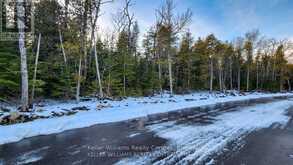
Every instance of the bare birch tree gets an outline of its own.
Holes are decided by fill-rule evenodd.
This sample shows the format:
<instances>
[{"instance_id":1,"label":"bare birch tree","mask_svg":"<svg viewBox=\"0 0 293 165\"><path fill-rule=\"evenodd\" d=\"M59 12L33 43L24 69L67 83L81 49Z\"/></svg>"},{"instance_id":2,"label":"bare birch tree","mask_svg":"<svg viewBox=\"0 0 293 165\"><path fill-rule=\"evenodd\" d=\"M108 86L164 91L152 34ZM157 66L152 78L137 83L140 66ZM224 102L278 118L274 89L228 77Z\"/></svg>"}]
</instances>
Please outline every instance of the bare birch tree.
<instances>
[{"instance_id":1,"label":"bare birch tree","mask_svg":"<svg viewBox=\"0 0 293 165\"><path fill-rule=\"evenodd\" d=\"M99 97L103 98L104 97L103 90L102 82L100 72L99 66L99 62L97 52L96 46L97 42L96 32L97 26L97 21L99 17L101 6L102 5L108 3L113 2L112 0L106 1L108 0L102 1L104 0L93 0L91 6L91 45L92 43L91 48L94 55L96 67L96 72L98 80L99 92Z\"/></svg>"},{"instance_id":2,"label":"bare birch tree","mask_svg":"<svg viewBox=\"0 0 293 165\"><path fill-rule=\"evenodd\" d=\"M128 44L128 54L131 55L132 55L133 52L132 51L131 34L131 27L133 26L134 20L134 15L130 13L129 9L132 4L131 5L131 0L125 0L125 7L123 9L123 13L126 19L127 36L128 40L127 42ZM125 53L124 53L123 71L123 93L125 97L126 95L126 69L127 65L125 61Z\"/></svg>"},{"instance_id":3,"label":"bare birch tree","mask_svg":"<svg viewBox=\"0 0 293 165\"><path fill-rule=\"evenodd\" d=\"M229 74L230 86L230 90L233 90L233 73L232 68L233 70L232 66L233 68L233 60L231 55L229 58Z\"/></svg>"},{"instance_id":4,"label":"bare birch tree","mask_svg":"<svg viewBox=\"0 0 293 165\"><path fill-rule=\"evenodd\" d=\"M213 60L212 55L209 55L209 59L210 63L209 66L210 70L209 68L210 76L210 80L209 87L210 85L209 89L211 93L213 90L213 86L214 72Z\"/></svg>"},{"instance_id":5,"label":"bare birch tree","mask_svg":"<svg viewBox=\"0 0 293 165\"><path fill-rule=\"evenodd\" d=\"M59 37L61 49L64 61L65 65L67 65L67 59L64 47L63 42L63 40L62 35L60 27L58 30L59 34Z\"/></svg>"},{"instance_id":6,"label":"bare birch tree","mask_svg":"<svg viewBox=\"0 0 293 165\"><path fill-rule=\"evenodd\" d=\"M33 78L33 83L31 97L31 101L32 103L34 98L35 92L35 87L37 74L38 64L39 54L40 48L41 36L41 32L38 37L37 49L35 61L34 73Z\"/></svg>"},{"instance_id":7,"label":"bare birch tree","mask_svg":"<svg viewBox=\"0 0 293 165\"><path fill-rule=\"evenodd\" d=\"M247 72L246 81L247 79L246 86L246 91L249 91L250 87L250 77L251 65L253 61L253 57L256 46L256 42L258 38L259 34L259 31L257 30L252 30L252 31L245 34L246 36L246 41L244 47L245 51L246 49L246 55L247 59L246 60L247 68Z\"/></svg>"},{"instance_id":8,"label":"bare birch tree","mask_svg":"<svg viewBox=\"0 0 293 165\"><path fill-rule=\"evenodd\" d=\"M82 71L82 60L87 58L87 47L86 43L87 41L86 37L87 33L87 29L88 25L87 26L88 21L88 17L89 5L90 0L85 0L83 6L83 10L81 18L81 24L82 22L81 29L81 36L82 40L81 45L81 51L82 53L80 54L79 61L78 74L77 78L76 95L76 101L79 102L80 100L80 89L81 85Z\"/></svg>"},{"instance_id":9,"label":"bare birch tree","mask_svg":"<svg viewBox=\"0 0 293 165\"><path fill-rule=\"evenodd\" d=\"M174 43L174 38L176 38L176 35L182 31L188 24L191 20L192 14L191 10L188 9L186 12L181 15L174 15L175 5L173 1L174 0L166 0L162 7L158 10L158 14L162 22L160 26L162 26L167 29L166 40L165 52L167 55L168 66L169 78L170 95L172 96L173 94L173 86L172 67L172 46Z\"/></svg>"},{"instance_id":10,"label":"bare birch tree","mask_svg":"<svg viewBox=\"0 0 293 165\"><path fill-rule=\"evenodd\" d=\"M17 21L19 37L18 41L19 45L19 49L21 60L21 111L28 111L29 107L29 103L28 86L28 78L27 61L27 57L25 43L25 11L24 0L17 0L17 4L16 2L17 8Z\"/></svg>"},{"instance_id":11,"label":"bare birch tree","mask_svg":"<svg viewBox=\"0 0 293 165\"><path fill-rule=\"evenodd\" d=\"M243 42L243 38L242 37L238 37L235 41L234 45L236 50L235 49L235 54L237 55L235 55L237 63L237 90L240 91L241 89L241 73L242 57Z\"/></svg>"}]
</instances>

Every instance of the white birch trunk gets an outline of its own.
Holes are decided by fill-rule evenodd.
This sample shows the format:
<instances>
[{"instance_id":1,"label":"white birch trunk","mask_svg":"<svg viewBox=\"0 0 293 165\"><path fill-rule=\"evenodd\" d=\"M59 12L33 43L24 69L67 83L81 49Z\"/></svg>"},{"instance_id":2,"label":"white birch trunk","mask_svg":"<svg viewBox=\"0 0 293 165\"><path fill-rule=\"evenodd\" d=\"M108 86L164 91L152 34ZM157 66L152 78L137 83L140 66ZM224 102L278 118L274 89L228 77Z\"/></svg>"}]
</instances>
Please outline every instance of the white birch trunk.
<instances>
[{"instance_id":1,"label":"white birch trunk","mask_svg":"<svg viewBox=\"0 0 293 165\"><path fill-rule=\"evenodd\" d=\"M222 87L221 76L221 71L219 71L219 78L218 76L219 82L219 87L220 91L222 91Z\"/></svg>"},{"instance_id":2,"label":"white birch trunk","mask_svg":"<svg viewBox=\"0 0 293 165\"><path fill-rule=\"evenodd\" d=\"M17 0L17 22L19 33L19 50L21 58L21 111L28 111L29 96L28 95L28 79L27 62L27 58L25 44L25 21L24 23L25 15L25 9L23 5L24 1L22 0Z\"/></svg>"},{"instance_id":3,"label":"white birch trunk","mask_svg":"<svg viewBox=\"0 0 293 165\"><path fill-rule=\"evenodd\" d=\"M37 49L35 61L35 66L34 70L33 83L31 97L31 98L32 103L34 98L35 92L35 86L37 74L38 62L39 56L40 46L41 38L41 34L40 32L38 39Z\"/></svg>"},{"instance_id":4,"label":"white birch trunk","mask_svg":"<svg viewBox=\"0 0 293 165\"><path fill-rule=\"evenodd\" d=\"M219 71L219 78L218 76L219 80L219 87L221 92L223 90L222 83L222 73L221 66L221 62L219 61L218 63L219 67L218 65L219 69L218 67Z\"/></svg>"},{"instance_id":5,"label":"white birch trunk","mask_svg":"<svg viewBox=\"0 0 293 165\"><path fill-rule=\"evenodd\" d=\"M124 59L123 68L123 95L126 96L126 64ZM125 60L125 57L124 58Z\"/></svg>"},{"instance_id":6,"label":"white birch trunk","mask_svg":"<svg viewBox=\"0 0 293 165\"><path fill-rule=\"evenodd\" d=\"M80 100L80 90L81 78L81 74L82 60L82 56L80 56L79 63L78 75L77 80L76 95L76 101L79 102Z\"/></svg>"},{"instance_id":7,"label":"white birch trunk","mask_svg":"<svg viewBox=\"0 0 293 165\"><path fill-rule=\"evenodd\" d=\"M158 67L159 81L160 93L162 97L163 90L162 87L162 74L160 61L159 60Z\"/></svg>"},{"instance_id":8,"label":"white birch trunk","mask_svg":"<svg viewBox=\"0 0 293 165\"><path fill-rule=\"evenodd\" d=\"M59 28L59 38L61 46L62 53L64 60L65 65L67 65L67 60L64 47L63 42L61 30Z\"/></svg>"},{"instance_id":9,"label":"white birch trunk","mask_svg":"<svg viewBox=\"0 0 293 165\"><path fill-rule=\"evenodd\" d=\"M111 72L109 69L108 78L107 91L107 95L110 96L112 95L110 95L110 91L111 77Z\"/></svg>"},{"instance_id":10,"label":"white birch trunk","mask_svg":"<svg viewBox=\"0 0 293 165\"><path fill-rule=\"evenodd\" d=\"M86 42L87 22L88 16L87 14L88 10L89 10L87 5L88 1L89 0L86 0L84 6L85 4L84 9L81 22L82 22L82 26L81 33L82 40L81 44L82 50L83 55L80 55L79 63L78 76L77 80L76 95L76 101L79 102L80 100L80 88L81 84L82 70L82 60L84 57L85 61L85 71L86 73L86 63L87 53ZM86 78L86 74L85 72L84 75Z\"/></svg>"},{"instance_id":11,"label":"white birch trunk","mask_svg":"<svg viewBox=\"0 0 293 165\"><path fill-rule=\"evenodd\" d=\"M163 92L162 85L162 74L161 63L160 59L161 55L161 51L159 51L158 54L158 60L157 58L158 66L158 71L159 85L161 97L162 97Z\"/></svg>"},{"instance_id":12,"label":"white birch trunk","mask_svg":"<svg viewBox=\"0 0 293 165\"><path fill-rule=\"evenodd\" d=\"M258 91L259 85L259 65L257 61L256 68L256 88Z\"/></svg>"},{"instance_id":13,"label":"white birch trunk","mask_svg":"<svg viewBox=\"0 0 293 165\"><path fill-rule=\"evenodd\" d=\"M187 78L188 76L187 81L187 86L188 90L192 89L190 88L191 74L191 63L190 65L191 61L189 58L188 65L188 73Z\"/></svg>"},{"instance_id":14,"label":"white birch trunk","mask_svg":"<svg viewBox=\"0 0 293 165\"><path fill-rule=\"evenodd\" d=\"M104 97L102 84L101 79L100 73L99 64L97 53L96 46L97 43L95 35L96 26L97 20L99 16L100 8L102 2L103 1L99 0L95 2L92 4L96 6L94 12L93 11L92 16L93 20L91 22L91 35L92 49L94 52L95 61L96 67L96 72L98 80L99 90L99 95L102 99Z\"/></svg>"},{"instance_id":15,"label":"white birch trunk","mask_svg":"<svg viewBox=\"0 0 293 165\"><path fill-rule=\"evenodd\" d=\"M283 78L284 74L283 76L283 70L281 67L280 72L280 92L284 91L283 90L283 82L284 84L283 80L284 82Z\"/></svg>"},{"instance_id":16,"label":"white birch trunk","mask_svg":"<svg viewBox=\"0 0 293 165\"><path fill-rule=\"evenodd\" d=\"M247 72L247 83L246 81L247 85L246 83L247 87L246 85L246 91L249 91L249 87L250 75L250 67L248 65Z\"/></svg>"},{"instance_id":17,"label":"white birch trunk","mask_svg":"<svg viewBox=\"0 0 293 165\"><path fill-rule=\"evenodd\" d=\"M238 67L238 75L237 73L238 77L238 90L240 93L241 87L241 73L240 64Z\"/></svg>"},{"instance_id":18,"label":"white birch trunk","mask_svg":"<svg viewBox=\"0 0 293 165\"><path fill-rule=\"evenodd\" d=\"M172 61L170 56L170 52L168 50L168 63L169 77L170 92L171 97L172 95L173 97L173 85L172 70Z\"/></svg>"},{"instance_id":19,"label":"white birch trunk","mask_svg":"<svg viewBox=\"0 0 293 165\"><path fill-rule=\"evenodd\" d=\"M230 80L230 90L234 89L233 88L233 77L232 64L232 60L230 57L230 64L229 68Z\"/></svg>"},{"instance_id":20,"label":"white birch trunk","mask_svg":"<svg viewBox=\"0 0 293 165\"><path fill-rule=\"evenodd\" d=\"M210 59L210 92L214 91L213 90L213 61L211 57Z\"/></svg>"},{"instance_id":21,"label":"white birch trunk","mask_svg":"<svg viewBox=\"0 0 293 165\"><path fill-rule=\"evenodd\" d=\"M99 94L101 98L105 97L103 95L103 91L101 79L99 67L98 56L97 57L96 42L94 38L94 43L96 43L92 46L94 47L94 52L96 67L96 71L98 80L99 88Z\"/></svg>"}]
</instances>

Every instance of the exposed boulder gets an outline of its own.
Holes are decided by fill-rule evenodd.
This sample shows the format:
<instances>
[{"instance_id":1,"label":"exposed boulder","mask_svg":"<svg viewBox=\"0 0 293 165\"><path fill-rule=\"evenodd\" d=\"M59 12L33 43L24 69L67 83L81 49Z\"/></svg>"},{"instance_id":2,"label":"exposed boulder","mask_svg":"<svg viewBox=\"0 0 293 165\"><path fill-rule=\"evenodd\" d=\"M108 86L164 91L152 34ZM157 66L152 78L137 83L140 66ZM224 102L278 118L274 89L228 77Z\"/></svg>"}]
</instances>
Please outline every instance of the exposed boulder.
<instances>
[{"instance_id":1,"label":"exposed boulder","mask_svg":"<svg viewBox=\"0 0 293 165\"><path fill-rule=\"evenodd\" d=\"M65 115L65 113L63 112L58 112L52 111L51 113L53 117L60 117Z\"/></svg>"},{"instance_id":2,"label":"exposed boulder","mask_svg":"<svg viewBox=\"0 0 293 165\"><path fill-rule=\"evenodd\" d=\"M196 99L191 99L193 98L189 99L185 99L185 101L191 102L192 101L196 101Z\"/></svg>"},{"instance_id":3,"label":"exposed boulder","mask_svg":"<svg viewBox=\"0 0 293 165\"><path fill-rule=\"evenodd\" d=\"M11 110L5 107L0 107L0 113L1 111L4 112L10 112Z\"/></svg>"},{"instance_id":4,"label":"exposed boulder","mask_svg":"<svg viewBox=\"0 0 293 165\"><path fill-rule=\"evenodd\" d=\"M85 107L87 106L84 106L80 107L75 107L70 110L74 110L75 112L75 110L80 111L89 111L89 108Z\"/></svg>"},{"instance_id":5,"label":"exposed boulder","mask_svg":"<svg viewBox=\"0 0 293 165\"><path fill-rule=\"evenodd\" d=\"M30 115L32 116L25 114L20 113L15 111L14 111L9 114L1 117L0 120L0 124L3 125L8 125L18 123L22 123L27 122L40 118L39 116L35 115Z\"/></svg>"},{"instance_id":6,"label":"exposed boulder","mask_svg":"<svg viewBox=\"0 0 293 165\"><path fill-rule=\"evenodd\" d=\"M20 116L19 112L15 111L13 111L12 113L11 111L9 118L10 122L15 123L17 118L21 117Z\"/></svg>"},{"instance_id":7,"label":"exposed boulder","mask_svg":"<svg viewBox=\"0 0 293 165\"><path fill-rule=\"evenodd\" d=\"M113 107L109 104L105 105L100 104L98 105L97 106L97 110L100 110L105 108L109 108Z\"/></svg>"},{"instance_id":8,"label":"exposed boulder","mask_svg":"<svg viewBox=\"0 0 293 165\"><path fill-rule=\"evenodd\" d=\"M176 100L172 99L167 100L170 102L176 103Z\"/></svg>"}]
</instances>

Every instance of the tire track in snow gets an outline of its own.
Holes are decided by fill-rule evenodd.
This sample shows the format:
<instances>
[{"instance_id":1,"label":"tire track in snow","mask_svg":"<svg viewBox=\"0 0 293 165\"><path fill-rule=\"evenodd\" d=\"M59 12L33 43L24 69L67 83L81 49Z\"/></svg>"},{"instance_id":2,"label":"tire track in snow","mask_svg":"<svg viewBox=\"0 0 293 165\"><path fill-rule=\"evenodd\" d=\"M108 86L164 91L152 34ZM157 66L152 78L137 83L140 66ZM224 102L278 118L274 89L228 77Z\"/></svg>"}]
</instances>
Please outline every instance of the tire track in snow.
<instances>
[{"instance_id":1,"label":"tire track in snow","mask_svg":"<svg viewBox=\"0 0 293 165\"><path fill-rule=\"evenodd\" d=\"M210 156L221 153L229 143L234 142L236 146L238 143L240 148L242 144L241 139L251 132L256 131L263 128L267 128L271 126L281 128L285 126L289 120L289 117L285 115L287 109L293 105L293 101L287 100L285 101L281 101L242 108L240 111L235 111L223 114L214 118L216 121L212 124L205 125L185 124L178 124L178 122L174 121L156 124L148 126L149 130L156 132L157 135L161 137L169 140L169 146L173 146L176 151L164 151L165 153L159 150L146 156L129 158L116 163L118 164L153 164L157 165L170 164L202 164L207 163L212 160Z\"/></svg>"},{"instance_id":2,"label":"tire track in snow","mask_svg":"<svg viewBox=\"0 0 293 165\"><path fill-rule=\"evenodd\" d=\"M43 157L46 153L46 151L51 147L46 146L45 147L39 148L40 149L30 151L23 154L16 158L16 164L18 165L22 165L30 163L36 162L42 159Z\"/></svg>"}]
</instances>

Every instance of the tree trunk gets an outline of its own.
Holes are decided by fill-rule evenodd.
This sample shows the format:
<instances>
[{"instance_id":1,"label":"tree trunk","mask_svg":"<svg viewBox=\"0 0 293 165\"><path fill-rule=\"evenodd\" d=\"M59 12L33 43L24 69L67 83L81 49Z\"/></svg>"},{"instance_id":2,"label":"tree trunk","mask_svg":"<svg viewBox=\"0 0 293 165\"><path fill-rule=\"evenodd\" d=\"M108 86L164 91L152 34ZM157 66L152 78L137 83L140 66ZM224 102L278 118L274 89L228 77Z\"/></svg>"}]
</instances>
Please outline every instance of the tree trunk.
<instances>
[{"instance_id":1,"label":"tree trunk","mask_svg":"<svg viewBox=\"0 0 293 165\"><path fill-rule=\"evenodd\" d=\"M234 89L233 88L233 78L232 65L232 60L230 57L230 64L229 69L229 73L230 77L229 75L230 79L230 90Z\"/></svg>"},{"instance_id":2,"label":"tree trunk","mask_svg":"<svg viewBox=\"0 0 293 165\"><path fill-rule=\"evenodd\" d=\"M65 98L68 99L71 92L70 77L70 68L67 64L67 58L64 47L62 34L61 29L61 25L58 30L59 32L59 39L62 53L65 66L66 82L67 83L66 88ZM67 24L66 22L66 26L67 28Z\"/></svg>"},{"instance_id":3,"label":"tree trunk","mask_svg":"<svg viewBox=\"0 0 293 165\"><path fill-rule=\"evenodd\" d=\"M124 51L123 58L123 96L126 96L126 66L125 57L125 53Z\"/></svg>"},{"instance_id":4,"label":"tree trunk","mask_svg":"<svg viewBox=\"0 0 293 165\"><path fill-rule=\"evenodd\" d=\"M156 39L158 31L158 26L155 33L155 34L153 38L153 48L154 52L153 57L157 57L155 56L158 55L157 58L158 67L158 71L159 85L160 91L161 97L163 92L162 85L162 74L160 61L161 51L157 49L157 41Z\"/></svg>"},{"instance_id":5,"label":"tree trunk","mask_svg":"<svg viewBox=\"0 0 293 165\"><path fill-rule=\"evenodd\" d=\"M213 61L211 57L210 62L210 92L214 91L213 90Z\"/></svg>"},{"instance_id":6,"label":"tree trunk","mask_svg":"<svg viewBox=\"0 0 293 165\"><path fill-rule=\"evenodd\" d=\"M37 49L35 61L35 66L34 71L33 82L32 91L31 98L31 102L33 102L34 98L35 90L35 86L37 73L38 63L39 54L40 46L41 38L41 34L40 32L38 39Z\"/></svg>"},{"instance_id":7,"label":"tree trunk","mask_svg":"<svg viewBox=\"0 0 293 165\"><path fill-rule=\"evenodd\" d=\"M276 79L276 66L275 62L276 64L275 59L273 56L273 61L272 74L272 81L275 81Z\"/></svg>"},{"instance_id":8,"label":"tree trunk","mask_svg":"<svg viewBox=\"0 0 293 165\"><path fill-rule=\"evenodd\" d=\"M191 81L191 59L190 58L188 59L188 66L187 69L188 69L188 73L187 73L188 75L187 75L187 87L190 90L191 87L190 87L190 81ZM190 57L190 56L189 56Z\"/></svg>"},{"instance_id":9,"label":"tree trunk","mask_svg":"<svg viewBox=\"0 0 293 165\"><path fill-rule=\"evenodd\" d=\"M218 67L219 71L218 69L219 73L218 77L219 79L219 88L221 92L223 90L222 83L222 70L220 65L221 65L219 61L218 63Z\"/></svg>"},{"instance_id":10,"label":"tree trunk","mask_svg":"<svg viewBox=\"0 0 293 165\"><path fill-rule=\"evenodd\" d=\"M280 92L284 91L283 90L283 82L281 78L280 80Z\"/></svg>"},{"instance_id":11,"label":"tree trunk","mask_svg":"<svg viewBox=\"0 0 293 165\"><path fill-rule=\"evenodd\" d=\"M259 66L257 61L256 68L256 88L258 91L259 85Z\"/></svg>"},{"instance_id":12,"label":"tree trunk","mask_svg":"<svg viewBox=\"0 0 293 165\"><path fill-rule=\"evenodd\" d=\"M107 91L107 95L110 96L111 96L110 90L111 78L111 73L109 69L108 78Z\"/></svg>"},{"instance_id":13,"label":"tree trunk","mask_svg":"<svg viewBox=\"0 0 293 165\"><path fill-rule=\"evenodd\" d=\"M27 62L27 58L25 44L25 21L24 23L25 17L25 9L23 5L24 1L22 0L17 0L17 22L19 33L19 50L21 58L21 111L28 111L29 106L28 105L29 101L28 90L28 77Z\"/></svg>"},{"instance_id":14,"label":"tree trunk","mask_svg":"<svg viewBox=\"0 0 293 165\"><path fill-rule=\"evenodd\" d=\"M246 85L246 91L249 91L249 87L250 73L250 67L248 65L247 72L247 83L246 81L247 85L246 83L247 87Z\"/></svg>"},{"instance_id":15,"label":"tree trunk","mask_svg":"<svg viewBox=\"0 0 293 165\"><path fill-rule=\"evenodd\" d=\"M93 4L95 5L95 9L96 9L94 14L91 14L95 16L90 18L94 18L91 21L91 37L92 49L94 54L96 67L96 72L98 80L99 90L99 97L103 98L104 97L102 84L101 79L100 73L99 64L97 53L96 45L97 43L95 35L95 32L97 20L99 16L100 8L102 2L100 1L102 0L97 0L99 1L94 1Z\"/></svg>"},{"instance_id":16,"label":"tree trunk","mask_svg":"<svg viewBox=\"0 0 293 165\"><path fill-rule=\"evenodd\" d=\"M238 90L240 93L241 87L241 72L240 63L238 67L238 72L237 76L238 78L237 85L238 83L237 87L238 85Z\"/></svg>"},{"instance_id":17,"label":"tree trunk","mask_svg":"<svg viewBox=\"0 0 293 165\"><path fill-rule=\"evenodd\" d=\"M288 91L291 91L291 86L290 79L287 79L288 87Z\"/></svg>"},{"instance_id":18,"label":"tree trunk","mask_svg":"<svg viewBox=\"0 0 293 165\"><path fill-rule=\"evenodd\" d=\"M222 72L222 89L225 93L226 91L226 82L225 84L226 80L225 82L226 78L224 76L223 70Z\"/></svg>"},{"instance_id":19,"label":"tree trunk","mask_svg":"<svg viewBox=\"0 0 293 165\"><path fill-rule=\"evenodd\" d=\"M158 59L159 64L158 62L158 75L159 73L158 77L159 75L159 82L160 92L161 96L163 92L162 85L162 74L160 61Z\"/></svg>"},{"instance_id":20,"label":"tree trunk","mask_svg":"<svg viewBox=\"0 0 293 165\"><path fill-rule=\"evenodd\" d=\"M161 55L162 52L160 51L158 51L158 55L157 59L158 65L158 71L159 85L160 91L161 97L163 92L162 85L162 72L160 59ZM155 46L154 47L155 49ZM155 50L156 52L156 49Z\"/></svg>"},{"instance_id":21,"label":"tree trunk","mask_svg":"<svg viewBox=\"0 0 293 165\"><path fill-rule=\"evenodd\" d=\"M284 91L283 90L283 69L281 67L280 74L280 83L279 81L280 85L280 92Z\"/></svg>"},{"instance_id":22,"label":"tree trunk","mask_svg":"<svg viewBox=\"0 0 293 165\"><path fill-rule=\"evenodd\" d=\"M76 95L76 101L79 102L80 100L80 91L81 77L82 63L82 56L80 56L79 63L78 75L77 80Z\"/></svg>"},{"instance_id":23,"label":"tree trunk","mask_svg":"<svg viewBox=\"0 0 293 165\"><path fill-rule=\"evenodd\" d=\"M172 95L173 97L173 85L172 70L172 63L170 54L170 50L168 50L168 63L169 77L170 92L171 97Z\"/></svg>"},{"instance_id":24,"label":"tree trunk","mask_svg":"<svg viewBox=\"0 0 293 165\"><path fill-rule=\"evenodd\" d=\"M93 45L94 47L94 52L96 67L97 76L98 80L99 88L99 95L102 99L104 97L103 95L103 91L101 79L99 67L98 56L97 57L96 42L94 38L95 43L94 41L95 44Z\"/></svg>"},{"instance_id":25,"label":"tree trunk","mask_svg":"<svg viewBox=\"0 0 293 165\"><path fill-rule=\"evenodd\" d=\"M65 0L65 20L64 18L65 22L65 27L68 28L68 21L67 23L68 19L68 12L69 0Z\"/></svg>"},{"instance_id":26,"label":"tree trunk","mask_svg":"<svg viewBox=\"0 0 293 165\"><path fill-rule=\"evenodd\" d=\"M79 63L78 76L77 82L76 95L76 101L79 102L80 100L80 88L81 84L82 66L82 60L84 57L85 61L85 71L86 69L86 60L87 56L86 39L87 25L88 15L89 5L88 7L89 0L85 0L84 7L84 11L82 17L82 26L81 33L82 37L81 48L82 50L80 51L84 54L82 55L80 55Z\"/></svg>"},{"instance_id":27,"label":"tree trunk","mask_svg":"<svg viewBox=\"0 0 293 165\"><path fill-rule=\"evenodd\" d=\"M59 37L61 48L64 61L65 65L67 65L67 60L64 47L63 44L63 42L61 30L59 27Z\"/></svg>"}]
</instances>

